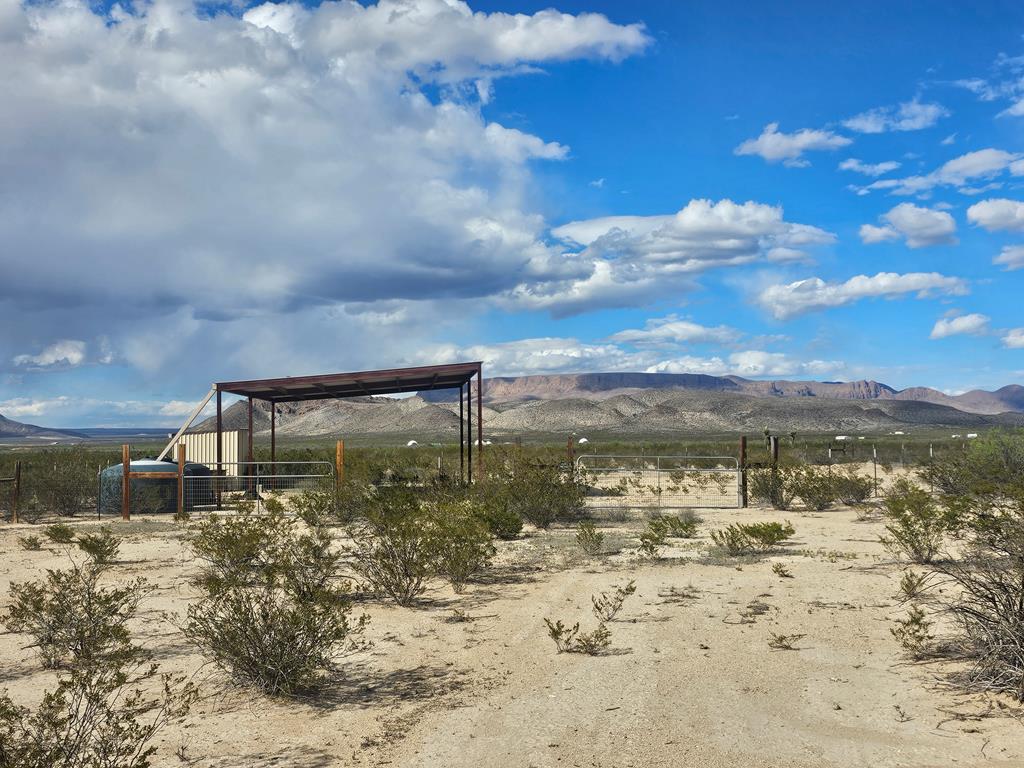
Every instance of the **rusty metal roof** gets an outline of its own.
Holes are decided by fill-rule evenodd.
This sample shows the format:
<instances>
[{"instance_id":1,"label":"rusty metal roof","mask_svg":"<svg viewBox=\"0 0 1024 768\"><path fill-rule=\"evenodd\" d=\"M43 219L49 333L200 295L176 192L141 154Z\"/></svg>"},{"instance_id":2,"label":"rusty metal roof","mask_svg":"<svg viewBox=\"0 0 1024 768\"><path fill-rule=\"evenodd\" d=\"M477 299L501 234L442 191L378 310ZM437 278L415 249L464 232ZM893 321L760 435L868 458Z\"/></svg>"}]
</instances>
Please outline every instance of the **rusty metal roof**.
<instances>
[{"instance_id":1,"label":"rusty metal roof","mask_svg":"<svg viewBox=\"0 0 1024 768\"><path fill-rule=\"evenodd\" d=\"M277 403L405 393L441 389L457 388L467 383L482 371L482 361L453 364L326 374L322 375L220 382L213 385L219 391Z\"/></svg>"}]
</instances>

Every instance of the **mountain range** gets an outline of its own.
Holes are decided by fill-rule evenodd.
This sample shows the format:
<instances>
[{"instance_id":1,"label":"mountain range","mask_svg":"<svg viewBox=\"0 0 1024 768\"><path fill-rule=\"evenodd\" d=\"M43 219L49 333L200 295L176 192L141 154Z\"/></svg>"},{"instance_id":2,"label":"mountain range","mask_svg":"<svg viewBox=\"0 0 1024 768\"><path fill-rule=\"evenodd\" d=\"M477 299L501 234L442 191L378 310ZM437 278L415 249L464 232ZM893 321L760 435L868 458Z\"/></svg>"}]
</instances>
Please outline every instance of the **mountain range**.
<instances>
[{"instance_id":1,"label":"mountain range","mask_svg":"<svg viewBox=\"0 0 1024 768\"><path fill-rule=\"evenodd\" d=\"M72 438L86 438L85 434L72 430L53 429L15 421L6 418L0 414L0 438L33 438L58 440Z\"/></svg>"},{"instance_id":2,"label":"mountain range","mask_svg":"<svg viewBox=\"0 0 1024 768\"><path fill-rule=\"evenodd\" d=\"M487 435L589 432L626 435L717 432L760 431L767 425L779 432L888 432L940 428L956 430L1024 426L1024 388L1014 385L993 392L977 391L954 396L923 387L899 391L878 382L755 381L737 377L720 377L692 374L591 373L519 377L501 377L485 380L483 418ZM458 434L458 405L453 390L438 390L403 398L363 397L278 405L277 431L282 436L388 434L416 439ZM224 411L224 429L242 429L247 425L245 405L237 402ZM269 430L269 405L257 400L254 412L254 432ZM195 427L198 432L214 429L216 421L210 418Z\"/></svg>"}]
</instances>

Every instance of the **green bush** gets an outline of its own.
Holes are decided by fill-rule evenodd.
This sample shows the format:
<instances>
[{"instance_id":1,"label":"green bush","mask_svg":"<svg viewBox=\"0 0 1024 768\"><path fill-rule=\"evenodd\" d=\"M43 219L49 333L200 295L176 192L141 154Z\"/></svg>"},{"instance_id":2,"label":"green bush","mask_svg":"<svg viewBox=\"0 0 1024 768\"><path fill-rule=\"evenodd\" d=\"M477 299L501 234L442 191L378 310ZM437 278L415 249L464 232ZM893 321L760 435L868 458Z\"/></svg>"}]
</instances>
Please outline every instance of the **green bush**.
<instances>
[{"instance_id":1,"label":"green bush","mask_svg":"<svg viewBox=\"0 0 1024 768\"><path fill-rule=\"evenodd\" d=\"M349 530L353 543L349 551L355 570L377 594L391 597L398 605L409 606L426 589L425 582L434 574L435 560L435 535L430 521L413 492L404 488L379 489L373 505L365 519L352 525Z\"/></svg>"},{"instance_id":2,"label":"green bush","mask_svg":"<svg viewBox=\"0 0 1024 768\"><path fill-rule=\"evenodd\" d=\"M594 614L602 623L612 621L617 616L623 605L626 598L636 593L635 581L631 580L625 584L616 587L610 592L603 592L596 596L592 596L592 605Z\"/></svg>"},{"instance_id":3,"label":"green bush","mask_svg":"<svg viewBox=\"0 0 1024 768\"><path fill-rule=\"evenodd\" d=\"M660 516L656 519L660 520L664 526L667 537L675 538L695 538L700 524L703 523L703 518L691 510L686 510L676 516Z\"/></svg>"},{"instance_id":4,"label":"green bush","mask_svg":"<svg viewBox=\"0 0 1024 768\"><path fill-rule=\"evenodd\" d=\"M794 484L796 468L786 465L779 465L775 467L748 470L749 484L749 491L754 499L766 502L778 510L789 510L796 495Z\"/></svg>"},{"instance_id":5,"label":"green bush","mask_svg":"<svg viewBox=\"0 0 1024 768\"><path fill-rule=\"evenodd\" d=\"M288 695L315 688L325 672L332 668L345 643L364 628L365 617L352 621L348 584L340 580L340 556L333 549L329 529L311 517L304 526L276 511L259 518L242 513L234 518L204 524L193 541L194 552L206 563L198 582L208 591L205 597L189 607L184 636L236 680L271 695Z\"/></svg>"},{"instance_id":6,"label":"green bush","mask_svg":"<svg viewBox=\"0 0 1024 768\"><path fill-rule=\"evenodd\" d=\"M33 535L26 535L28 536L18 538L19 545L25 550L32 551L38 551L42 549L42 541L39 536Z\"/></svg>"},{"instance_id":7,"label":"green bush","mask_svg":"<svg viewBox=\"0 0 1024 768\"><path fill-rule=\"evenodd\" d=\"M97 484L96 469L84 447L76 447L47 450L43 464L46 474L46 482L40 496L40 501L43 506L59 515L66 516L73 516L83 511L94 507Z\"/></svg>"},{"instance_id":8,"label":"green bush","mask_svg":"<svg viewBox=\"0 0 1024 768\"><path fill-rule=\"evenodd\" d=\"M833 480L836 497L843 503L847 505L854 505L862 503L872 496L874 485L872 478L860 475L855 468L851 466L834 473Z\"/></svg>"},{"instance_id":9,"label":"green bush","mask_svg":"<svg viewBox=\"0 0 1024 768\"><path fill-rule=\"evenodd\" d=\"M60 523L50 525L43 529L43 534L54 543L59 544L70 544L74 542L75 536L75 531L73 527Z\"/></svg>"},{"instance_id":10,"label":"green bush","mask_svg":"<svg viewBox=\"0 0 1024 768\"><path fill-rule=\"evenodd\" d=\"M98 534L84 534L77 537L75 542L79 549L84 552L98 565L105 565L111 563L118 554L122 540L113 534L108 528L102 526Z\"/></svg>"},{"instance_id":11,"label":"green bush","mask_svg":"<svg viewBox=\"0 0 1024 768\"><path fill-rule=\"evenodd\" d=\"M468 580L486 567L496 552L493 542L493 536L486 524L475 515L468 500L447 498L428 503L429 520L432 525L432 539L430 543L433 556L433 568L435 572L448 580L457 594L462 593Z\"/></svg>"},{"instance_id":12,"label":"green bush","mask_svg":"<svg viewBox=\"0 0 1024 768\"><path fill-rule=\"evenodd\" d=\"M70 664L76 666L117 655L124 655L129 647L128 625L145 591L144 581L135 580L116 587L99 587L102 568L94 564L79 566L73 564L69 570L48 570L45 580L36 582L12 583L10 587L10 605L3 621L8 631L26 633L32 637L31 647L37 648L45 667L52 668Z\"/></svg>"},{"instance_id":13,"label":"green bush","mask_svg":"<svg viewBox=\"0 0 1024 768\"><path fill-rule=\"evenodd\" d=\"M596 555L600 553L604 544L605 538L604 534L598 530L593 522L589 521L583 521L578 524L575 538L578 548L585 554L591 556Z\"/></svg>"},{"instance_id":14,"label":"green bush","mask_svg":"<svg viewBox=\"0 0 1024 768\"><path fill-rule=\"evenodd\" d=\"M488 527L492 534L502 540L515 540L523 529L523 520L517 511L513 508L511 488L509 484L501 480L488 478L471 487L470 494L477 515Z\"/></svg>"},{"instance_id":15,"label":"green bush","mask_svg":"<svg viewBox=\"0 0 1024 768\"><path fill-rule=\"evenodd\" d=\"M660 547L666 543L668 535L669 527L662 518L655 518L648 521L647 527L639 534L639 549L644 555L653 559L657 558L659 553Z\"/></svg>"},{"instance_id":16,"label":"green bush","mask_svg":"<svg viewBox=\"0 0 1024 768\"><path fill-rule=\"evenodd\" d=\"M504 482L507 487L509 509L522 519L544 530L555 522L568 522L578 517L583 510L587 485L574 475L555 465L535 463L520 460L516 462L513 468L501 478L497 478L493 482Z\"/></svg>"},{"instance_id":17,"label":"green bush","mask_svg":"<svg viewBox=\"0 0 1024 768\"><path fill-rule=\"evenodd\" d=\"M837 498L837 494L833 478L825 469L812 466L805 466L794 472L790 480L790 489L793 494L801 499L807 508L817 511L825 510L832 506Z\"/></svg>"},{"instance_id":18,"label":"green bush","mask_svg":"<svg viewBox=\"0 0 1024 768\"><path fill-rule=\"evenodd\" d=\"M714 543L731 555L739 555L770 551L782 542L794 535L796 529L787 521L784 525L777 522L767 522L744 524L731 524L724 529L712 531L711 536Z\"/></svg>"},{"instance_id":19,"label":"green bush","mask_svg":"<svg viewBox=\"0 0 1024 768\"><path fill-rule=\"evenodd\" d=\"M560 619L553 623L547 618L543 618L549 635L556 646L558 653L578 653L590 655L597 655L610 646L611 634L604 623L600 623L595 630L589 633L580 632L578 621L571 627L566 627Z\"/></svg>"},{"instance_id":20,"label":"green bush","mask_svg":"<svg viewBox=\"0 0 1024 768\"><path fill-rule=\"evenodd\" d=\"M882 538L883 543L895 556L903 555L916 563L930 563L938 554L949 526L949 519L936 504L929 493L905 478L898 478L886 493L882 503L887 521L885 528L888 535Z\"/></svg>"}]
</instances>

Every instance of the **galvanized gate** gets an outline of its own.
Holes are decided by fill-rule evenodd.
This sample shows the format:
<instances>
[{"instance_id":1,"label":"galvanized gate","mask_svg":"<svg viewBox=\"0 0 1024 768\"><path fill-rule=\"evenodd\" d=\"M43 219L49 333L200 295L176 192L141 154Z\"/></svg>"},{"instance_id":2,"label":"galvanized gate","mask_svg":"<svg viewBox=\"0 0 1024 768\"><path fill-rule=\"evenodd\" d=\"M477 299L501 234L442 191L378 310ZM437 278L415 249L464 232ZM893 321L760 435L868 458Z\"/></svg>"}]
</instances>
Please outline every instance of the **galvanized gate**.
<instances>
[{"instance_id":1,"label":"galvanized gate","mask_svg":"<svg viewBox=\"0 0 1024 768\"><path fill-rule=\"evenodd\" d=\"M587 506L596 509L629 509L653 511L692 508L737 508L742 506L740 466L736 457L583 455L576 460L576 471L587 484Z\"/></svg>"}]
</instances>

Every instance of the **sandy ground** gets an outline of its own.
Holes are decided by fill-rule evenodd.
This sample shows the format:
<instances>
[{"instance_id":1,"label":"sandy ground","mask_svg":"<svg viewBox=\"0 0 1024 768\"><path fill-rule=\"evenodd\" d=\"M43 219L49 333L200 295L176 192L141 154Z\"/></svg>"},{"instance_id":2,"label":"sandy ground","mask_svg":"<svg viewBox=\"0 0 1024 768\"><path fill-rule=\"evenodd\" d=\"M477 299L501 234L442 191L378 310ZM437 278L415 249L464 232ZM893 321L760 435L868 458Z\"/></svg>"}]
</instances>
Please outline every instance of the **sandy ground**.
<instances>
[{"instance_id":1,"label":"sandy ground","mask_svg":"<svg viewBox=\"0 0 1024 768\"><path fill-rule=\"evenodd\" d=\"M605 528L611 542L627 548L618 554L587 559L574 551L572 531L532 532L520 541L502 545L494 571L460 597L438 584L418 608L405 609L374 602L359 605L372 618L366 636L374 645L343 660L342 671L315 700L272 701L233 687L189 649L165 614L181 616L194 592L186 581L194 569L180 529L164 519L113 524L126 538L111 580L142 575L157 587L143 605L137 630L164 668L197 675L204 697L190 716L162 733L154 766L252 767L277 766L558 767L689 766L879 766L1024 765L1024 729L1011 702L961 695L944 683L950 663L909 664L888 630L905 609L894 598L901 569L877 543L882 523L858 521L850 509L808 514L750 510L706 511L700 539L665 549L656 563L632 555L638 524L620 523ZM631 579L638 588L613 623L611 652L598 657L556 653L542 622L544 616L593 628L590 596ZM707 559L708 530L736 520L791 520L798 532L783 550L758 562ZM51 680L18 635L0 634L0 684L22 703L31 704ZM23 551L16 541L30 526L5 526L0 532L0 589L66 563L63 553ZM804 635L793 650L770 650L770 633ZM794 578L781 578L771 571L773 562L783 562Z\"/></svg>"}]
</instances>

